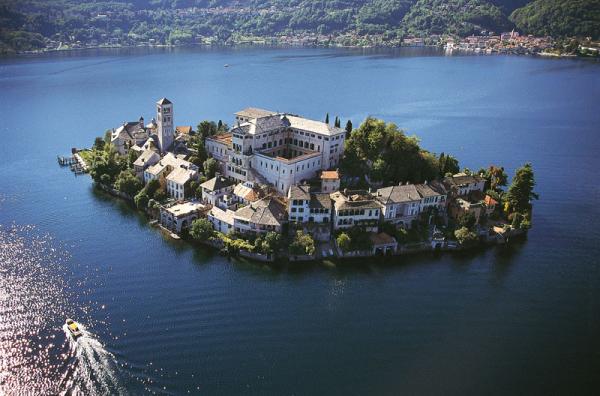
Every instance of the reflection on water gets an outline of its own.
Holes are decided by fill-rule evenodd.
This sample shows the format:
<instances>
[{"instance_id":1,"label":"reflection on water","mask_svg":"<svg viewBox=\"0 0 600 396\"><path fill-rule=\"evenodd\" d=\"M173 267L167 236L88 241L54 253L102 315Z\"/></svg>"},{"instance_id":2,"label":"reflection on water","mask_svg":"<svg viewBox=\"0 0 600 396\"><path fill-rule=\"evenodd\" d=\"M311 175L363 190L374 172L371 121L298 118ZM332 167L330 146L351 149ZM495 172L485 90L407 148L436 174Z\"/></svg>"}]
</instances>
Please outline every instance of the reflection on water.
<instances>
[{"instance_id":1,"label":"reflection on water","mask_svg":"<svg viewBox=\"0 0 600 396\"><path fill-rule=\"evenodd\" d=\"M73 340L64 324L65 318L75 313L82 317L86 309L75 302L76 297L67 280L72 277L65 262L70 258L68 252L47 235L38 235L32 226L21 227L13 226L8 228L0 227L0 394L123 394L125 389L120 382L119 368L115 357L82 325L83 336L77 341Z\"/></svg>"},{"instance_id":2,"label":"reflection on water","mask_svg":"<svg viewBox=\"0 0 600 396\"><path fill-rule=\"evenodd\" d=\"M51 238L44 236L34 236L34 227L0 227L0 372L2 376L0 384L0 393L57 393L57 386L66 370L69 349L60 327L60 321L70 309L70 301L63 274L63 263L68 257L64 252L54 246Z\"/></svg>"}]
</instances>

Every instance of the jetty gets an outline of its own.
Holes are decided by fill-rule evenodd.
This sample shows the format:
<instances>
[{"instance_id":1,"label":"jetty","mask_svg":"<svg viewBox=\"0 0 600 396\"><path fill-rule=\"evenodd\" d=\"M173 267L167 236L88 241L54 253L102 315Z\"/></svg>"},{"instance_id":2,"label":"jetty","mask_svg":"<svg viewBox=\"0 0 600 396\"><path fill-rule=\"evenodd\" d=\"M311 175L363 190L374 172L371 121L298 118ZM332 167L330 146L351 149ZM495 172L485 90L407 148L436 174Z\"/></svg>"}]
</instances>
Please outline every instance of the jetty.
<instances>
[{"instance_id":1,"label":"jetty","mask_svg":"<svg viewBox=\"0 0 600 396\"><path fill-rule=\"evenodd\" d=\"M67 156L62 156L58 155L57 160L59 165L64 167L69 166L70 168L76 175L86 173L89 171L88 165L85 161L79 154L75 153L74 155L69 157Z\"/></svg>"}]
</instances>

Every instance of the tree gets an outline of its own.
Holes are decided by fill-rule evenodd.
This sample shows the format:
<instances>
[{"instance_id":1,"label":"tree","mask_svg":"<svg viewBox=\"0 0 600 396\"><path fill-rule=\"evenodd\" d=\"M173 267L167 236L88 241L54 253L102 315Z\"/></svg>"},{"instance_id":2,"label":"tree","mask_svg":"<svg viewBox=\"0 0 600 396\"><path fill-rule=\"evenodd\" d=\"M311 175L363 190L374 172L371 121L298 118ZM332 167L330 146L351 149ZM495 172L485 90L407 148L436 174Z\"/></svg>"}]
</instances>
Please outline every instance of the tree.
<instances>
[{"instance_id":1,"label":"tree","mask_svg":"<svg viewBox=\"0 0 600 396\"><path fill-rule=\"evenodd\" d=\"M446 155L442 152L439 157L438 161L439 165L439 174L442 178L448 174L455 174L459 172L459 163L457 159L451 155Z\"/></svg>"},{"instance_id":2,"label":"tree","mask_svg":"<svg viewBox=\"0 0 600 396\"><path fill-rule=\"evenodd\" d=\"M328 124L329 124L329 113L326 113L325 123Z\"/></svg>"},{"instance_id":3,"label":"tree","mask_svg":"<svg viewBox=\"0 0 600 396\"><path fill-rule=\"evenodd\" d=\"M147 208L150 200L150 196L148 194L145 190L146 189L142 189L139 193L135 195L134 200L135 204L137 208L142 210Z\"/></svg>"},{"instance_id":4,"label":"tree","mask_svg":"<svg viewBox=\"0 0 600 396\"><path fill-rule=\"evenodd\" d=\"M309 235L304 233L300 230L298 230L294 239L290 245L289 249L291 254L296 255L312 255L315 251L315 247L313 238Z\"/></svg>"},{"instance_id":5,"label":"tree","mask_svg":"<svg viewBox=\"0 0 600 396\"><path fill-rule=\"evenodd\" d=\"M133 168L133 164L137 159L140 155L141 154L133 150L129 150L128 154L127 155L127 165L129 168Z\"/></svg>"},{"instance_id":6,"label":"tree","mask_svg":"<svg viewBox=\"0 0 600 396\"><path fill-rule=\"evenodd\" d=\"M115 182L115 188L120 191L132 197L134 196L141 190L143 186L140 180L136 176L134 172L130 170L125 170L120 172Z\"/></svg>"},{"instance_id":7,"label":"tree","mask_svg":"<svg viewBox=\"0 0 600 396\"><path fill-rule=\"evenodd\" d=\"M262 251L265 253L271 253L276 252L280 249L281 245L281 234L274 232L268 232L265 236L262 242Z\"/></svg>"},{"instance_id":8,"label":"tree","mask_svg":"<svg viewBox=\"0 0 600 396\"><path fill-rule=\"evenodd\" d=\"M348 139L349 138L353 128L353 124L352 124L351 120L348 120L346 124L345 130L346 132L346 139Z\"/></svg>"},{"instance_id":9,"label":"tree","mask_svg":"<svg viewBox=\"0 0 600 396\"><path fill-rule=\"evenodd\" d=\"M218 165L217 161L213 158L209 158L205 161L204 162L203 167L205 175L208 179L210 179L214 177L216 172L218 171Z\"/></svg>"},{"instance_id":10,"label":"tree","mask_svg":"<svg viewBox=\"0 0 600 396\"><path fill-rule=\"evenodd\" d=\"M164 202L167 198L168 195L167 194L166 189L161 186L161 187L156 190L153 195L153 197L156 201L160 202Z\"/></svg>"},{"instance_id":11,"label":"tree","mask_svg":"<svg viewBox=\"0 0 600 396\"><path fill-rule=\"evenodd\" d=\"M337 244L340 249L344 252L346 252L350 250L351 244L351 239L348 234L347 234L343 232L337 236L336 241Z\"/></svg>"},{"instance_id":12,"label":"tree","mask_svg":"<svg viewBox=\"0 0 600 396\"><path fill-rule=\"evenodd\" d=\"M465 245L466 246L475 244L477 241L477 235L466 227L462 227L455 231L455 236L457 240L461 245Z\"/></svg>"},{"instance_id":13,"label":"tree","mask_svg":"<svg viewBox=\"0 0 600 396\"><path fill-rule=\"evenodd\" d=\"M190 230L190 236L196 240L205 241L209 239L215 235L211 222L205 218L201 218L193 221Z\"/></svg>"},{"instance_id":14,"label":"tree","mask_svg":"<svg viewBox=\"0 0 600 396\"><path fill-rule=\"evenodd\" d=\"M93 149L98 150L103 150L104 148L105 143L104 139L100 137L96 137L93 145Z\"/></svg>"},{"instance_id":15,"label":"tree","mask_svg":"<svg viewBox=\"0 0 600 396\"><path fill-rule=\"evenodd\" d=\"M476 223L476 218L474 214L470 212L467 212L460 216L458 220L458 224L460 227L464 227L470 230L472 230L474 226Z\"/></svg>"},{"instance_id":16,"label":"tree","mask_svg":"<svg viewBox=\"0 0 600 396\"><path fill-rule=\"evenodd\" d=\"M217 124L211 121L205 120L201 122L200 122L197 127L198 134L202 140L203 139L216 134L218 130Z\"/></svg>"},{"instance_id":17,"label":"tree","mask_svg":"<svg viewBox=\"0 0 600 396\"><path fill-rule=\"evenodd\" d=\"M506 201L508 204L511 211L514 212L528 213L531 209L531 200L540 198L533 190L535 183L533 170L530 163L527 163L517 170L508 191L506 195Z\"/></svg>"},{"instance_id":18,"label":"tree","mask_svg":"<svg viewBox=\"0 0 600 396\"><path fill-rule=\"evenodd\" d=\"M501 191L500 187L507 185L508 177L503 167L498 167L491 165L484 173L484 177L489 188L494 191Z\"/></svg>"}]
</instances>

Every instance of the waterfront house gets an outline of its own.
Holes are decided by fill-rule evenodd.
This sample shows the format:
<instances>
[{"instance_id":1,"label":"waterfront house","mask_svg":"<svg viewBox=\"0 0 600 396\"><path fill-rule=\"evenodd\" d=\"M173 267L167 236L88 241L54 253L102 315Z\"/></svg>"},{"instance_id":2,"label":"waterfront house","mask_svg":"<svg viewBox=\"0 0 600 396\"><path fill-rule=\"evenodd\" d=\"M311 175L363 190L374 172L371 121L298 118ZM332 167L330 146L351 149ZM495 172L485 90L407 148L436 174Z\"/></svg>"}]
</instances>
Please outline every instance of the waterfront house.
<instances>
[{"instance_id":1,"label":"waterfront house","mask_svg":"<svg viewBox=\"0 0 600 396\"><path fill-rule=\"evenodd\" d=\"M231 210L227 209L222 209L214 205L207 213L207 219L212 223L214 231L220 232L224 234L229 234L234 228L234 216L235 212Z\"/></svg>"},{"instance_id":2,"label":"waterfront house","mask_svg":"<svg viewBox=\"0 0 600 396\"><path fill-rule=\"evenodd\" d=\"M453 197L465 197L476 191L481 193L484 192L485 186L485 179L476 175L468 175L464 173L459 173L452 176L446 177L443 179L443 183L447 190L449 195Z\"/></svg>"},{"instance_id":3,"label":"waterfront house","mask_svg":"<svg viewBox=\"0 0 600 396\"><path fill-rule=\"evenodd\" d=\"M331 193L339 190L340 186L340 176L338 170L333 170L331 171L322 171L320 176L321 182L321 192L327 193Z\"/></svg>"},{"instance_id":4,"label":"waterfront house","mask_svg":"<svg viewBox=\"0 0 600 396\"><path fill-rule=\"evenodd\" d=\"M151 150L144 150L136 160L133 164L135 172L139 179L143 179L143 174L146 169L160 161L160 156L155 151Z\"/></svg>"},{"instance_id":5,"label":"waterfront house","mask_svg":"<svg viewBox=\"0 0 600 396\"><path fill-rule=\"evenodd\" d=\"M208 209L208 207L196 202L190 202L186 202L163 206L160 209L160 222L162 226L171 231L178 233L190 227L193 221L203 216Z\"/></svg>"},{"instance_id":6,"label":"waterfront house","mask_svg":"<svg viewBox=\"0 0 600 396\"><path fill-rule=\"evenodd\" d=\"M289 189L287 196L288 202L287 209L288 207L288 218L290 222L296 222L301 223L308 222L309 212L309 206L311 198L310 195L310 185L292 185Z\"/></svg>"},{"instance_id":7,"label":"waterfront house","mask_svg":"<svg viewBox=\"0 0 600 396\"><path fill-rule=\"evenodd\" d=\"M275 197L269 196L254 202L237 210L234 215L234 231L245 234L262 234L271 231L281 233L283 224L287 223L287 214L285 204Z\"/></svg>"},{"instance_id":8,"label":"waterfront house","mask_svg":"<svg viewBox=\"0 0 600 396\"><path fill-rule=\"evenodd\" d=\"M196 170L185 167L176 168L166 176L167 188L168 195L178 200L183 200L189 192L188 193L190 181L198 179L198 173Z\"/></svg>"},{"instance_id":9,"label":"waterfront house","mask_svg":"<svg viewBox=\"0 0 600 396\"><path fill-rule=\"evenodd\" d=\"M379 223L380 216L384 207L370 192L362 190L356 190L350 191L345 189L344 191L338 191L330 194L333 204L333 219L334 229L346 229L355 226L359 226L370 232L377 232Z\"/></svg>"},{"instance_id":10,"label":"waterfront house","mask_svg":"<svg viewBox=\"0 0 600 396\"><path fill-rule=\"evenodd\" d=\"M416 184L415 187L421 198L419 206L419 212L421 213L434 208L442 212L444 212L446 208L447 196L446 190L442 183L434 181L430 183Z\"/></svg>"},{"instance_id":11,"label":"waterfront house","mask_svg":"<svg viewBox=\"0 0 600 396\"><path fill-rule=\"evenodd\" d=\"M312 235L314 239L324 241L329 240L331 232L332 203L330 193L312 192L308 185L300 185L298 186L291 186L288 193L288 217L290 224L294 225L292 232L299 229Z\"/></svg>"},{"instance_id":12,"label":"waterfront house","mask_svg":"<svg viewBox=\"0 0 600 396\"><path fill-rule=\"evenodd\" d=\"M409 184L381 188L377 190L376 195L377 200L383 205L383 221L406 228L410 228L414 220L416 220L420 210L422 197L415 185Z\"/></svg>"},{"instance_id":13,"label":"waterfront house","mask_svg":"<svg viewBox=\"0 0 600 396\"><path fill-rule=\"evenodd\" d=\"M214 206L224 206L223 197L228 194L232 194L234 187L234 182L218 174L215 177L201 184L200 186L202 190L202 201L210 204Z\"/></svg>"}]
</instances>

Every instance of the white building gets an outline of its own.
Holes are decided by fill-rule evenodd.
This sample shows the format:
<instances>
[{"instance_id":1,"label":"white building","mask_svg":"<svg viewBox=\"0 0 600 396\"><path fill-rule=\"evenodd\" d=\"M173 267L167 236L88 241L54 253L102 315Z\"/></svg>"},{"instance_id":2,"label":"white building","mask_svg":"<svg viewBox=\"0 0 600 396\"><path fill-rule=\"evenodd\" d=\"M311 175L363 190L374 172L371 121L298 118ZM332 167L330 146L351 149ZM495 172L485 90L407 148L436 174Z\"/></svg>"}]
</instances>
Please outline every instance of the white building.
<instances>
[{"instance_id":1,"label":"white building","mask_svg":"<svg viewBox=\"0 0 600 396\"><path fill-rule=\"evenodd\" d=\"M150 132L144 125L144 121L143 117L140 117L139 121L130 122L126 122L118 128L112 130L111 135L111 143L119 154L126 155L129 151L129 149L135 146L141 146L150 138Z\"/></svg>"},{"instance_id":2,"label":"white building","mask_svg":"<svg viewBox=\"0 0 600 396\"><path fill-rule=\"evenodd\" d=\"M202 201L210 204L214 206L223 206L224 200L224 196L232 193L234 188L234 182L220 175L218 175L213 178L201 184L200 186L202 189Z\"/></svg>"},{"instance_id":3,"label":"white building","mask_svg":"<svg viewBox=\"0 0 600 396\"><path fill-rule=\"evenodd\" d=\"M166 155L153 165L145 169L144 174L144 183L147 184L151 180L158 180L162 175L166 176L175 169L180 168L198 171L197 166L185 160L180 156L176 156L172 153L167 153Z\"/></svg>"},{"instance_id":4,"label":"white building","mask_svg":"<svg viewBox=\"0 0 600 396\"><path fill-rule=\"evenodd\" d=\"M224 234L228 234L233 231L234 225L234 216L235 212L231 210L227 209L224 210L218 207L213 206L207 214L207 219L212 223L214 231L220 232Z\"/></svg>"},{"instance_id":5,"label":"white building","mask_svg":"<svg viewBox=\"0 0 600 396\"><path fill-rule=\"evenodd\" d=\"M189 202L185 202L169 206L164 206L160 208L160 219L161 225L170 230L178 233L185 229L188 229L193 221L201 217L206 211L207 207L199 203Z\"/></svg>"},{"instance_id":6,"label":"white building","mask_svg":"<svg viewBox=\"0 0 600 396\"><path fill-rule=\"evenodd\" d=\"M373 195L366 191L359 190L353 191L345 191L333 192L330 196L333 201L333 220L335 229L344 229L359 226L370 232L377 232L381 213L384 207Z\"/></svg>"},{"instance_id":7,"label":"white building","mask_svg":"<svg viewBox=\"0 0 600 396\"><path fill-rule=\"evenodd\" d=\"M420 211L421 197L415 185L397 185L378 189L375 195L377 199L383 206L383 220L402 227L410 228L412 221L416 219Z\"/></svg>"},{"instance_id":8,"label":"white building","mask_svg":"<svg viewBox=\"0 0 600 396\"><path fill-rule=\"evenodd\" d=\"M167 191L168 195L178 200L183 200L186 196L186 187L189 187L189 183L193 180L195 180L198 178L198 174L197 170L181 167L176 168L166 176L166 183Z\"/></svg>"},{"instance_id":9,"label":"white building","mask_svg":"<svg viewBox=\"0 0 600 396\"><path fill-rule=\"evenodd\" d=\"M447 190L451 194L455 197L463 197L468 195L476 191L483 193L485 188L485 179L479 176L472 175L468 175L464 173L459 173L449 177L443 178L443 183Z\"/></svg>"},{"instance_id":10,"label":"white building","mask_svg":"<svg viewBox=\"0 0 600 396\"><path fill-rule=\"evenodd\" d=\"M289 114L257 109L247 109L236 113L237 125L232 129L230 134L222 134L205 139L208 154L221 162L222 169L227 177L243 182L248 181L256 181L273 185L282 193L287 193L290 186L315 177L324 169L331 169L337 166L343 154L345 131L322 122L310 120Z\"/></svg>"},{"instance_id":11,"label":"white building","mask_svg":"<svg viewBox=\"0 0 600 396\"><path fill-rule=\"evenodd\" d=\"M146 169L151 166L154 165L160 161L160 157L155 151L151 150L144 150L136 160L133 165L134 165L134 169L137 176L141 179L143 179L143 174Z\"/></svg>"},{"instance_id":12,"label":"white building","mask_svg":"<svg viewBox=\"0 0 600 396\"><path fill-rule=\"evenodd\" d=\"M420 184L415 185L418 192L421 197L419 211L423 212L431 208L435 208L442 212L446 210L447 196L446 190L442 184L436 181L430 183Z\"/></svg>"}]
</instances>

